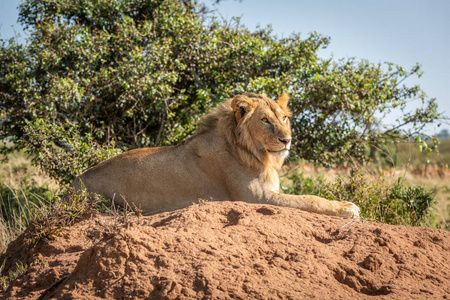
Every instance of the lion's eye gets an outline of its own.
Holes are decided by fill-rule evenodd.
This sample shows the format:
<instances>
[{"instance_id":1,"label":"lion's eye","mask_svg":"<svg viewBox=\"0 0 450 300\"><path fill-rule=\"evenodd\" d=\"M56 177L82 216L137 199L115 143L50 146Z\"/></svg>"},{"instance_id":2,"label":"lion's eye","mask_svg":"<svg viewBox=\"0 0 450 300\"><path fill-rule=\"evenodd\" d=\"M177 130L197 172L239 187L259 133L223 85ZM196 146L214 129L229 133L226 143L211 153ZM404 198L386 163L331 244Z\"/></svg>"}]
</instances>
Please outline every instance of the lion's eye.
<instances>
[{"instance_id":1,"label":"lion's eye","mask_svg":"<svg viewBox=\"0 0 450 300\"><path fill-rule=\"evenodd\" d=\"M285 122L287 121L287 116L285 116L281 119Z\"/></svg>"},{"instance_id":2,"label":"lion's eye","mask_svg":"<svg viewBox=\"0 0 450 300\"><path fill-rule=\"evenodd\" d=\"M263 123L270 124L269 120L267 118L263 118L262 121Z\"/></svg>"}]
</instances>

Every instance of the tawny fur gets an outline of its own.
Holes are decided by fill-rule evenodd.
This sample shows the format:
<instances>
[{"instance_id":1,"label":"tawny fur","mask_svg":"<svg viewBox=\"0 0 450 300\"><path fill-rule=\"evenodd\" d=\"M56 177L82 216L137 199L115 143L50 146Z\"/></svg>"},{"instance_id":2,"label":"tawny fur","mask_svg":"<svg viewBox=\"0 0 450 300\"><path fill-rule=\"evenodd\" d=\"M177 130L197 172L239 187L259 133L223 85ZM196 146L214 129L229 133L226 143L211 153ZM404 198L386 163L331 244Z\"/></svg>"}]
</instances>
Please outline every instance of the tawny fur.
<instances>
[{"instance_id":1,"label":"tawny fur","mask_svg":"<svg viewBox=\"0 0 450 300\"><path fill-rule=\"evenodd\" d=\"M260 95L251 93L237 96L226 101L204 117L195 135L179 145L172 147L148 148L134 150L123 153L88 170L77 178L73 184L75 191L85 188L88 192L100 194L121 205L127 204L141 208L146 214L173 210L188 206L199 199L227 200L266 203L297 208L318 213L348 217L355 217L359 215L359 208L350 202L331 201L315 196L300 196L280 194L278 172L287 156L290 147L291 133L289 118L292 114L287 106L289 98L285 93L276 101Z\"/></svg>"}]
</instances>

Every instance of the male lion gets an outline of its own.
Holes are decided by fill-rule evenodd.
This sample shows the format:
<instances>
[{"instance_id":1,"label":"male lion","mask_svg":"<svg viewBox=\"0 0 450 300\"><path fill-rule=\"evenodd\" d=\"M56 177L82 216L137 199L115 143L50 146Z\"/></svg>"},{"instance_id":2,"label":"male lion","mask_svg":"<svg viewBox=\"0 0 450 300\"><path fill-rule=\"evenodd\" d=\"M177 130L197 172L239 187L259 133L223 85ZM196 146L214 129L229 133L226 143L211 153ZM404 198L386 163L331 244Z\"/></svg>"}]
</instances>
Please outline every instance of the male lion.
<instances>
[{"instance_id":1,"label":"male lion","mask_svg":"<svg viewBox=\"0 0 450 300\"><path fill-rule=\"evenodd\" d=\"M138 149L129 151L103 162L80 175L73 183L75 191L85 187L88 192L100 194L120 205L127 203L139 207L146 213L155 213L174 210L186 207L199 199L212 199L218 201L228 200L270 204L296 208L316 213L346 217L359 217L359 208L351 202L330 201L316 196L303 196L280 194L278 172L288 154L291 143L291 133L289 117L291 113L287 105L289 98L285 93L276 101L258 94L248 93L228 100L205 116L196 134L191 138L176 146Z\"/></svg>"}]
</instances>

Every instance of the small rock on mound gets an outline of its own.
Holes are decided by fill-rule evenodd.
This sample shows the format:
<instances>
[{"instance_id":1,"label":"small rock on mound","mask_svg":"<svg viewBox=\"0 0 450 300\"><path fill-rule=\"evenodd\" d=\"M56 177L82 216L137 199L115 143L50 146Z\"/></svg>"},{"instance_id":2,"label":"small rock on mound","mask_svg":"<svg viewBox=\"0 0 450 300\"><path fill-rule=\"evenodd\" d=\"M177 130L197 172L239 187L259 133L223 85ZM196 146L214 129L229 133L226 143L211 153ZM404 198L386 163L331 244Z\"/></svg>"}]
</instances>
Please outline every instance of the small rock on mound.
<instances>
[{"instance_id":1,"label":"small rock on mound","mask_svg":"<svg viewBox=\"0 0 450 300\"><path fill-rule=\"evenodd\" d=\"M450 233L440 230L369 223L313 214L294 209L237 202L208 202L181 210L145 217L134 217L120 224L116 218L99 215L93 215L64 230L55 240L43 242L30 250L18 239L0 259L7 261L5 272L18 261L29 264L37 259L41 262L30 267L2 296L13 299L61 298L86 299L96 298L119 299L228 299L286 299L315 298L322 299L359 298L406 299L443 298L450 297Z\"/></svg>"}]
</instances>

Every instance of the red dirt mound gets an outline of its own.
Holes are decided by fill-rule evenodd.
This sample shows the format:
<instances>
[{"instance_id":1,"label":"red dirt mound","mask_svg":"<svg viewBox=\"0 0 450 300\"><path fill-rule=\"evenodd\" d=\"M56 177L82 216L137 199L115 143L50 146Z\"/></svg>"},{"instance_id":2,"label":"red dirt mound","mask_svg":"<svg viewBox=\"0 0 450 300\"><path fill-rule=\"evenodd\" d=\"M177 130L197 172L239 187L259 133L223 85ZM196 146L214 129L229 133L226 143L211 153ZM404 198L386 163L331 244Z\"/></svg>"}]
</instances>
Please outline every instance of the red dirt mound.
<instances>
[{"instance_id":1,"label":"red dirt mound","mask_svg":"<svg viewBox=\"0 0 450 300\"><path fill-rule=\"evenodd\" d=\"M94 214L66 229L54 240L41 242L35 247L27 246L23 237L12 243L0 260L5 262L4 273L15 268L17 262L33 265L8 288L0 296L12 299L93 299L97 298L118 299L272 299L276 298L287 299L313 298L328 299L370 298L375 295L382 299L450 299L450 233L440 230L369 223L359 221L352 223L347 219L317 215L288 208L232 202L209 202L177 211L145 217L134 217L121 224L115 218Z\"/></svg>"}]
</instances>

